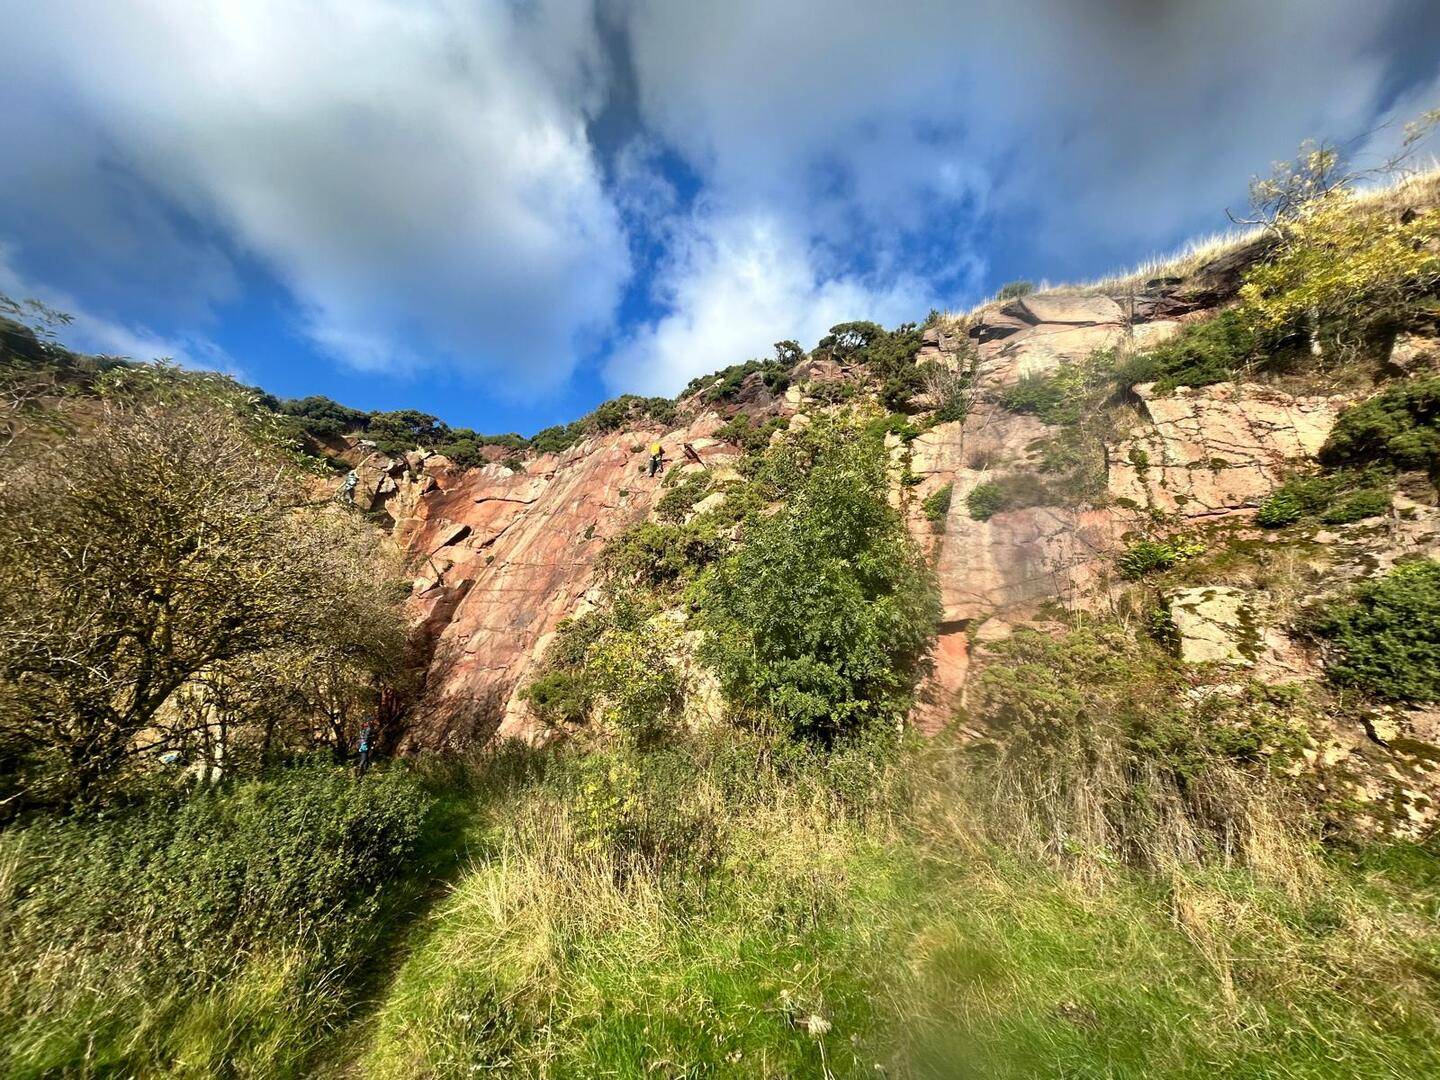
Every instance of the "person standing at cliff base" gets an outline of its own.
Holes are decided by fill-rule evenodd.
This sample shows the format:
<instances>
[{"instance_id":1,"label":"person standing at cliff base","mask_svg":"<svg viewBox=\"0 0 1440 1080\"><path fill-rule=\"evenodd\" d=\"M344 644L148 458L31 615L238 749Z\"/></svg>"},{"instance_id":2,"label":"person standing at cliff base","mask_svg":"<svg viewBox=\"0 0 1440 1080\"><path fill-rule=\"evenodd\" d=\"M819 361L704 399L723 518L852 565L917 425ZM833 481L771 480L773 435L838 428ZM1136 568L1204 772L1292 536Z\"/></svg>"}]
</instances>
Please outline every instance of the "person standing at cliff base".
<instances>
[{"instance_id":1,"label":"person standing at cliff base","mask_svg":"<svg viewBox=\"0 0 1440 1080\"><path fill-rule=\"evenodd\" d=\"M359 736L357 768L357 777L363 777L369 766L372 752L373 732L370 724L366 723L362 728Z\"/></svg>"}]
</instances>

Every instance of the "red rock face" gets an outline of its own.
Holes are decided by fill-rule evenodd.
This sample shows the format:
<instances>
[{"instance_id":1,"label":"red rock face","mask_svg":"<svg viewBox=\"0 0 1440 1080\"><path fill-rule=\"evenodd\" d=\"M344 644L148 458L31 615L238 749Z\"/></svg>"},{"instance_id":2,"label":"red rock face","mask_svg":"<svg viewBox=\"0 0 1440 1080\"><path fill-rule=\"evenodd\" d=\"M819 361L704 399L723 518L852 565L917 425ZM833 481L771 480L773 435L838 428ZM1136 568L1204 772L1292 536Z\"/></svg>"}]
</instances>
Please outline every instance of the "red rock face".
<instances>
[{"instance_id":1,"label":"red rock face","mask_svg":"<svg viewBox=\"0 0 1440 1080\"><path fill-rule=\"evenodd\" d=\"M528 707L518 696L560 620L577 611L591 585L595 561L606 541L645 517L661 493L665 473L648 476L649 444L659 440L666 454L666 469L684 468L683 443L692 442L703 460L723 458L730 448L704 438L719 424L713 413L676 432L619 432L593 439L563 453L530 460L522 473L494 464L462 472L442 466L400 487L395 536L408 555L415 577L411 606L422 651L429 657L424 697L415 709L411 748L436 748L473 743L491 735L533 735ZM407 499L410 488L425 488L427 479L434 485Z\"/></svg>"}]
</instances>

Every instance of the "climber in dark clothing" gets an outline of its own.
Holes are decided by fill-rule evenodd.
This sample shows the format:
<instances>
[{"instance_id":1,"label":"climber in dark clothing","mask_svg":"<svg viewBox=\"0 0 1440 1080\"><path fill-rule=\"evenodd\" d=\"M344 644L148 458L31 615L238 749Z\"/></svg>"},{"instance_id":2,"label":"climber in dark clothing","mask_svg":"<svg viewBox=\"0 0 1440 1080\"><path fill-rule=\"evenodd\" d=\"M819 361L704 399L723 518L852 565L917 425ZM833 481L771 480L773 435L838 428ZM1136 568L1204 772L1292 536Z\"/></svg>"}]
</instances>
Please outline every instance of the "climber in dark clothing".
<instances>
[{"instance_id":1,"label":"climber in dark clothing","mask_svg":"<svg viewBox=\"0 0 1440 1080\"><path fill-rule=\"evenodd\" d=\"M658 442L651 445L650 449L649 472L649 477L654 477L661 467L663 460L663 448Z\"/></svg>"},{"instance_id":2,"label":"climber in dark clothing","mask_svg":"<svg viewBox=\"0 0 1440 1080\"><path fill-rule=\"evenodd\" d=\"M373 736L371 725L367 723L362 728L359 736L357 768L357 777L363 777L369 766L372 752Z\"/></svg>"}]
</instances>

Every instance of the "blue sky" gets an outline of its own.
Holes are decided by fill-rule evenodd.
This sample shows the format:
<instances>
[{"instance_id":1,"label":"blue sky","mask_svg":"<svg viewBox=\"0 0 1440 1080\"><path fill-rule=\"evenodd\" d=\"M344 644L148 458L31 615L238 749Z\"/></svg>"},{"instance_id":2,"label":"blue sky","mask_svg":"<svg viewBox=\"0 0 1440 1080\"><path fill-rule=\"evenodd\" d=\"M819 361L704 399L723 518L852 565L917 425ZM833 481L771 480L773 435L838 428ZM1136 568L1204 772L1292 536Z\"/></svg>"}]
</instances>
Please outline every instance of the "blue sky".
<instances>
[{"instance_id":1,"label":"blue sky","mask_svg":"<svg viewBox=\"0 0 1440 1080\"><path fill-rule=\"evenodd\" d=\"M1429 0L939 1L540 0L0 0L0 293L39 298L76 315L67 337L76 348L222 368L284 397L320 393L361 408L416 407L481 431L529 431L574 417L616 392L673 393L691 377L766 352L781 337L812 344L830 323L853 317L893 324L967 306L1010 278L1092 278L1225 226L1224 208L1243 206L1247 179L1312 135L1352 142L1361 153L1392 137L1376 128L1440 105L1440 6Z\"/></svg>"}]
</instances>

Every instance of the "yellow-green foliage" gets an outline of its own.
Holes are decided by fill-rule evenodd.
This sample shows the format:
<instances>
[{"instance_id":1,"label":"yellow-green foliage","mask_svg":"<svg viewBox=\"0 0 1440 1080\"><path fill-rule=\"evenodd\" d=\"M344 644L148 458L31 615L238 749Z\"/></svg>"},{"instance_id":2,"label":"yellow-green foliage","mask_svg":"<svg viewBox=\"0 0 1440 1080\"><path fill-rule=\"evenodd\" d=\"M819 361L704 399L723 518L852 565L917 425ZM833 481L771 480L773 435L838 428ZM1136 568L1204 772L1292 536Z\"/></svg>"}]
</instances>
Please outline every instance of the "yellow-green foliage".
<instances>
[{"instance_id":1,"label":"yellow-green foliage","mask_svg":"<svg viewBox=\"0 0 1440 1080\"><path fill-rule=\"evenodd\" d=\"M1432 296L1440 282L1440 210L1427 207L1398 212L1392 205L1368 203L1353 192L1340 188L1312 197L1278 227L1281 241L1273 256L1249 270L1240 294L1248 314L1261 329L1277 333L1298 325L1306 325L1323 345L1344 353L1407 321L1419 300Z\"/></svg>"},{"instance_id":2,"label":"yellow-green foliage","mask_svg":"<svg viewBox=\"0 0 1440 1080\"><path fill-rule=\"evenodd\" d=\"M1137 580L1150 574L1165 571L1204 552L1204 544L1196 540L1184 537L1173 537L1159 540L1145 539L1133 543L1117 557L1117 565L1124 576L1133 580Z\"/></svg>"}]
</instances>

